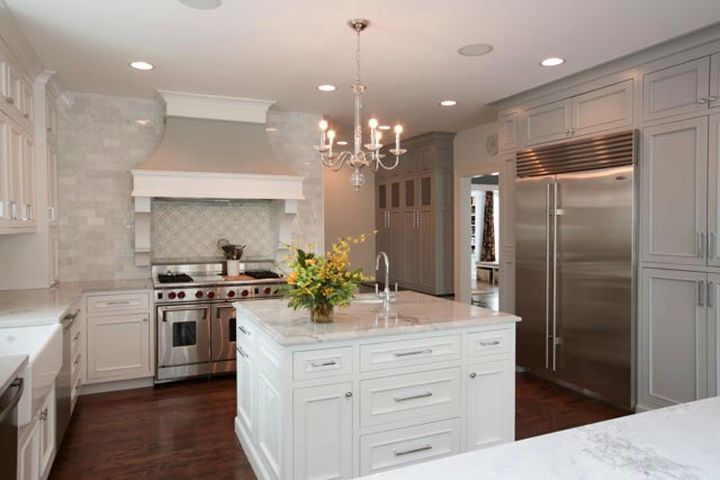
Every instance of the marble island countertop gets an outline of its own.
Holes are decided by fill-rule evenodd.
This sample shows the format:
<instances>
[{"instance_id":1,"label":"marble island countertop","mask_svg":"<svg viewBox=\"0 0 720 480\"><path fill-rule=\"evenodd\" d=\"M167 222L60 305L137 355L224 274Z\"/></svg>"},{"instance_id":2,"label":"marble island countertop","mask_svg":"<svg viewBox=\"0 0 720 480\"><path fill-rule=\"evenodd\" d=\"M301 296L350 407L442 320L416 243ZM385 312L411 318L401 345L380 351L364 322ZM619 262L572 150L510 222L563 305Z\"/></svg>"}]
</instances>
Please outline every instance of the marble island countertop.
<instances>
[{"instance_id":1,"label":"marble island countertop","mask_svg":"<svg viewBox=\"0 0 720 480\"><path fill-rule=\"evenodd\" d=\"M238 312L256 319L259 327L269 336L281 345L287 346L335 341L351 340L358 338L411 333L519 322L520 318L510 314L498 312L453 301L409 291L398 292L396 300L392 303L388 315L382 311L382 305L366 301L375 298L374 294L362 294L348 307L336 310L335 322L327 324L316 324L311 322L309 312L302 310L295 311L287 307L287 299L279 299L235 302Z\"/></svg>"},{"instance_id":2,"label":"marble island countertop","mask_svg":"<svg viewBox=\"0 0 720 480\"><path fill-rule=\"evenodd\" d=\"M152 288L152 283L150 279L142 279L138 280L100 281L69 283L61 283L57 286L46 289L0 291L0 327L14 327L53 324L58 322L62 316L79 297L84 293L99 291L128 290L143 290Z\"/></svg>"},{"instance_id":3,"label":"marble island countertop","mask_svg":"<svg viewBox=\"0 0 720 480\"><path fill-rule=\"evenodd\" d=\"M450 478L454 480L499 479L568 480L618 480L641 479L693 480L720 479L720 396L563 431L376 474L364 478L368 480L435 480L441 478Z\"/></svg>"}]
</instances>

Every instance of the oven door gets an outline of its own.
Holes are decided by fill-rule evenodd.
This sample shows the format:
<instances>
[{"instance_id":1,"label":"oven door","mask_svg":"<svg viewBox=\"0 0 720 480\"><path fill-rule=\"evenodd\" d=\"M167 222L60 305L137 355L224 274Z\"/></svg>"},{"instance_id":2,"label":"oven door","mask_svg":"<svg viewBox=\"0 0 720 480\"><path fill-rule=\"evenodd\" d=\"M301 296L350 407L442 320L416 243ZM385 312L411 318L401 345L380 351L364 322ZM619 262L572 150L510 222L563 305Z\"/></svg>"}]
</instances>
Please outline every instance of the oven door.
<instances>
[{"instance_id":1,"label":"oven door","mask_svg":"<svg viewBox=\"0 0 720 480\"><path fill-rule=\"evenodd\" d=\"M213 306L212 327L212 331L211 335L212 341L212 361L231 360L235 360L236 326L236 311L232 304L218 304Z\"/></svg>"},{"instance_id":2,"label":"oven door","mask_svg":"<svg viewBox=\"0 0 720 480\"><path fill-rule=\"evenodd\" d=\"M210 362L210 305L203 305L169 306L158 307L157 314L157 343L158 367L166 367Z\"/></svg>"}]
</instances>

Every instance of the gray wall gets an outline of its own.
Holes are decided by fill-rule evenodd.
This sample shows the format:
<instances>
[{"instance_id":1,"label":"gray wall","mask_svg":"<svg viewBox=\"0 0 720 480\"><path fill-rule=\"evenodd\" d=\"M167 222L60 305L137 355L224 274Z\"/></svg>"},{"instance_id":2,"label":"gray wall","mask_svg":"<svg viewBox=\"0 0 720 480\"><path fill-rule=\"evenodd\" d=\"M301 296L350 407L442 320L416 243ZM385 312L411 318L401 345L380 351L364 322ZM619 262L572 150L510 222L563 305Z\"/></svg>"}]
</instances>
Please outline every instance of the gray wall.
<instances>
[{"instance_id":1,"label":"gray wall","mask_svg":"<svg viewBox=\"0 0 720 480\"><path fill-rule=\"evenodd\" d=\"M149 277L148 268L134 267L133 236L133 208L131 196L132 180L130 170L140 165L154 149L162 135L164 106L156 100L72 92L67 92L59 99L58 165L60 205L60 281L74 281ZM301 243L323 244L323 194L322 171L311 147L316 140L318 115L287 112L270 112L267 125L276 129L269 135L271 145L279 161L285 162L297 173L305 176L304 193L307 199L301 203L294 223L293 236ZM147 125L137 124L138 120L149 121Z\"/></svg>"}]
</instances>

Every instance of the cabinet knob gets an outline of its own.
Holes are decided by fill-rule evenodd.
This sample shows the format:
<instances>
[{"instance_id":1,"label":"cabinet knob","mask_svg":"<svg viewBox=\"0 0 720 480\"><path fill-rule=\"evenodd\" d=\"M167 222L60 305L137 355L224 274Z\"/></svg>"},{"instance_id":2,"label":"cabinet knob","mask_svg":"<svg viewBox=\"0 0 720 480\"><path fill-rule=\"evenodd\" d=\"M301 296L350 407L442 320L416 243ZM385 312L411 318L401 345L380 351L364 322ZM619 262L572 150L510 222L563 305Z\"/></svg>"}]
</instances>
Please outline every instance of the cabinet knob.
<instances>
[{"instance_id":1,"label":"cabinet knob","mask_svg":"<svg viewBox=\"0 0 720 480\"><path fill-rule=\"evenodd\" d=\"M473 372L469 374L469 377L473 379L476 378L477 375L476 372Z\"/></svg>"},{"instance_id":2,"label":"cabinet knob","mask_svg":"<svg viewBox=\"0 0 720 480\"><path fill-rule=\"evenodd\" d=\"M148 322L148 317L144 317L142 321L144 322Z\"/></svg>"},{"instance_id":3,"label":"cabinet knob","mask_svg":"<svg viewBox=\"0 0 720 480\"><path fill-rule=\"evenodd\" d=\"M346 398L351 398L353 395L353 393L351 392L347 392L345 395Z\"/></svg>"},{"instance_id":4,"label":"cabinet knob","mask_svg":"<svg viewBox=\"0 0 720 480\"><path fill-rule=\"evenodd\" d=\"M26 119L29 119L29 115L30 114L26 113L22 116Z\"/></svg>"},{"instance_id":5,"label":"cabinet knob","mask_svg":"<svg viewBox=\"0 0 720 480\"><path fill-rule=\"evenodd\" d=\"M698 100L698 104L702 105L706 103L707 101L707 99L706 98L702 98Z\"/></svg>"},{"instance_id":6,"label":"cabinet knob","mask_svg":"<svg viewBox=\"0 0 720 480\"><path fill-rule=\"evenodd\" d=\"M7 98L6 96L6 103L10 105L14 105L14 100L13 98L8 96Z\"/></svg>"}]
</instances>

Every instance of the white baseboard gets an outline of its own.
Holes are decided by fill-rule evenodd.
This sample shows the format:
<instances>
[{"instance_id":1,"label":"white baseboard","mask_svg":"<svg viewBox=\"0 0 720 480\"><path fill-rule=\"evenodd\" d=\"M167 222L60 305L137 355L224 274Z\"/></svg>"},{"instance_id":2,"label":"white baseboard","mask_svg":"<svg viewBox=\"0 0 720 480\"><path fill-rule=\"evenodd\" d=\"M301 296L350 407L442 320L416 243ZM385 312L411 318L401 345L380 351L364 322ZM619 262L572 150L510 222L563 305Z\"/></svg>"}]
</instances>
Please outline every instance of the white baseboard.
<instances>
[{"instance_id":1,"label":"white baseboard","mask_svg":"<svg viewBox=\"0 0 720 480\"><path fill-rule=\"evenodd\" d=\"M87 395L125 390L151 387L154 385L152 376L147 378L138 379L100 383L81 385L80 395Z\"/></svg>"}]
</instances>

